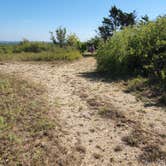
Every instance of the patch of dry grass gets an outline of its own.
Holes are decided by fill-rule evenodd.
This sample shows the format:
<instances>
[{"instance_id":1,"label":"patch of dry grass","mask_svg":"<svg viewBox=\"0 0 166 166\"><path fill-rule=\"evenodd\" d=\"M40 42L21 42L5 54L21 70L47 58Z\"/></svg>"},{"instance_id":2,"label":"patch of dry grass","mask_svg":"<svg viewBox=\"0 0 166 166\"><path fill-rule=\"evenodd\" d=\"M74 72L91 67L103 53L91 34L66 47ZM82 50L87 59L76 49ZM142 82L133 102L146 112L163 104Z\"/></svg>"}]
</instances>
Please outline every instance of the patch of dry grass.
<instances>
[{"instance_id":1,"label":"patch of dry grass","mask_svg":"<svg viewBox=\"0 0 166 166\"><path fill-rule=\"evenodd\" d=\"M148 127L135 117L130 115L130 112L126 112L119 109L114 106L111 102L106 99L99 97L101 96L96 96L92 97L87 94L89 93L84 90L78 93L78 94L82 100L86 101L88 106L93 109L97 110L99 115L104 118L113 120L117 127L121 127L126 126L125 131L127 128L127 130L131 129L131 133L128 135L122 138L122 141L128 146L139 148L142 152L138 158L138 162L145 163L166 163L166 147L165 135L160 135L159 133L155 132ZM123 150L123 146L121 146L117 145L114 149L115 152L120 152ZM141 114L145 114L147 112L143 109L139 109L137 112ZM139 86L143 86L141 81L140 84L136 84L136 86L138 86L135 90L139 89ZM133 87L134 89L135 85L134 83ZM162 149L163 146L165 149Z\"/></svg>"},{"instance_id":2,"label":"patch of dry grass","mask_svg":"<svg viewBox=\"0 0 166 166\"><path fill-rule=\"evenodd\" d=\"M162 150L161 147L165 147L166 146L165 141L160 135L157 135L157 133L149 132L151 131L144 130L140 127L135 127L132 132L127 136L122 138L123 141L128 145L133 147L137 147L141 149L142 153L139 157L139 160L144 163L151 162L157 162L162 161L166 162L166 151Z\"/></svg>"},{"instance_id":3,"label":"patch of dry grass","mask_svg":"<svg viewBox=\"0 0 166 166\"><path fill-rule=\"evenodd\" d=\"M163 151L160 146L156 145L149 145L147 146L142 149L143 151L143 152L139 157L140 161L145 162L143 163L150 162L157 162L162 161L166 162L166 151Z\"/></svg>"},{"instance_id":4,"label":"patch of dry grass","mask_svg":"<svg viewBox=\"0 0 166 166\"><path fill-rule=\"evenodd\" d=\"M46 165L52 162L56 163L61 154L64 149L60 146L57 139L58 135L56 128L55 122L49 119L48 114L47 100L46 100L43 89L38 85L34 85L27 82L11 76L0 74L0 165L6 165L10 166L17 165Z\"/></svg>"},{"instance_id":5,"label":"patch of dry grass","mask_svg":"<svg viewBox=\"0 0 166 166\"><path fill-rule=\"evenodd\" d=\"M146 105L155 105L166 106L166 91L164 83L158 83L150 81L147 79L140 77L136 77L138 78L130 79L126 82L126 92L130 92L136 96L139 99L146 103Z\"/></svg>"}]
</instances>

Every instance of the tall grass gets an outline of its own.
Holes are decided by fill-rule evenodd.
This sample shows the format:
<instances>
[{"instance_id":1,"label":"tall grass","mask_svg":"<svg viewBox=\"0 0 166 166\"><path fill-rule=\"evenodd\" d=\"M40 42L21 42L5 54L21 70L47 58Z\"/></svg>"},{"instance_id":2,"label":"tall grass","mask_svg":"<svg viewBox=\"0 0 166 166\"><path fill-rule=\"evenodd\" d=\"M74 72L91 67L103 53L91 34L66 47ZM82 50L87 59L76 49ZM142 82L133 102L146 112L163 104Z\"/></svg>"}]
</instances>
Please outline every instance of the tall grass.
<instances>
[{"instance_id":1,"label":"tall grass","mask_svg":"<svg viewBox=\"0 0 166 166\"><path fill-rule=\"evenodd\" d=\"M23 42L21 43L13 46L11 45L1 45L0 48L0 61L7 60L12 60L31 61L44 61L63 60L72 60L77 59L81 57L81 53L75 48L70 47L60 48L59 46L51 44L52 43L33 42Z\"/></svg>"}]
</instances>

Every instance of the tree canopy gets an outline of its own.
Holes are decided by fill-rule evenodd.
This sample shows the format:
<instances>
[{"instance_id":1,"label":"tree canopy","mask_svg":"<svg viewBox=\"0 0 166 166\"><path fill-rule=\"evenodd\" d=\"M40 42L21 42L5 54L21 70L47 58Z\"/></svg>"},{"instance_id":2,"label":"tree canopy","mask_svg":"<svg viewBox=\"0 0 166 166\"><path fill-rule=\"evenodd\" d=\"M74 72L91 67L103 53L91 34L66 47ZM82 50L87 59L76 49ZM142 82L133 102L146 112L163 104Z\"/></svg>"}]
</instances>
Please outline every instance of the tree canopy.
<instances>
[{"instance_id":1,"label":"tree canopy","mask_svg":"<svg viewBox=\"0 0 166 166\"><path fill-rule=\"evenodd\" d=\"M63 47L65 45L66 39L66 32L67 32L66 28L58 27L60 28L57 28L55 32L56 32L56 37L55 37L53 32L50 32L51 36L51 39L55 45L57 43L61 46L59 47Z\"/></svg>"},{"instance_id":2,"label":"tree canopy","mask_svg":"<svg viewBox=\"0 0 166 166\"><path fill-rule=\"evenodd\" d=\"M102 22L102 26L101 26L98 28L100 37L104 39L105 42L109 37L111 37L113 34L113 32L121 29L124 27L131 25L134 25L136 22L136 16L135 11L128 13L124 12L116 7L117 6L113 6L110 10L109 12L109 16L108 17L104 17Z\"/></svg>"}]
</instances>

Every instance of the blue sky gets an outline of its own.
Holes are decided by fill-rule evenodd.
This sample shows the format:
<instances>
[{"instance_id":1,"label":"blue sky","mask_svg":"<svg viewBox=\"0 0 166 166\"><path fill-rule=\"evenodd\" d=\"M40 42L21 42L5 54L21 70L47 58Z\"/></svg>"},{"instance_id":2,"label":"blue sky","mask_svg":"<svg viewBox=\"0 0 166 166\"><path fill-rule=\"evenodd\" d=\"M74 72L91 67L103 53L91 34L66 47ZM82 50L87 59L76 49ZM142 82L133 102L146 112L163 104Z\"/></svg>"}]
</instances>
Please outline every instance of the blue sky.
<instances>
[{"instance_id":1,"label":"blue sky","mask_svg":"<svg viewBox=\"0 0 166 166\"><path fill-rule=\"evenodd\" d=\"M153 19L157 16L161 14L166 14L166 0L110 0L0 0L0 28L1 26L0 35L0 40L7 41L16 41L26 38L30 40L36 40L49 41L49 30L53 31L57 27L61 25L67 28L69 33L74 32L78 35L81 40L86 40L95 35L95 31L101 23L103 17L108 15L108 11L113 4L125 11L131 11L136 10L138 16L148 14L151 19Z\"/></svg>"}]
</instances>

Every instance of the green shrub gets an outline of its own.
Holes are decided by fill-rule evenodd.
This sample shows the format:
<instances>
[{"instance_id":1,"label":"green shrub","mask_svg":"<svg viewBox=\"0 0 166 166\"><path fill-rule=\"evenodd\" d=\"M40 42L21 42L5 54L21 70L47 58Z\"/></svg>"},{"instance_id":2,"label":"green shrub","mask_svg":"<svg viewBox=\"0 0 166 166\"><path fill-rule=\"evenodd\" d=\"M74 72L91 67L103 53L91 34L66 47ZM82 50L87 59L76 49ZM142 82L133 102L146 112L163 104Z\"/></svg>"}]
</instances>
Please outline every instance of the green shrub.
<instances>
[{"instance_id":1,"label":"green shrub","mask_svg":"<svg viewBox=\"0 0 166 166\"><path fill-rule=\"evenodd\" d=\"M166 106L166 93L162 95L160 99L160 103L161 103Z\"/></svg>"},{"instance_id":2,"label":"green shrub","mask_svg":"<svg viewBox=\"0 0 166 166\"><path fill-rule=\"evenodd\" d=\"M7 45L0 45L0 54L12 53L14 45L13 47L13 45L9 45L5 44Z\"/></svg>"},{"instance_id":3,"label":"green shrub","mask_svg":"<svg viewBox=\"0 0 166 166\"><path fill-rule=\"evenodd\" d=\"M166 16L162 17L159 17L156 21L145 24L138 25L131 27L126 28L121 31L117 32L104 44L100 47L97 54L97 58L98 70L102 72L106 72L113 76L124 75L142 75L151 78L166 82Z\"/></svg>"}]
</instances>

